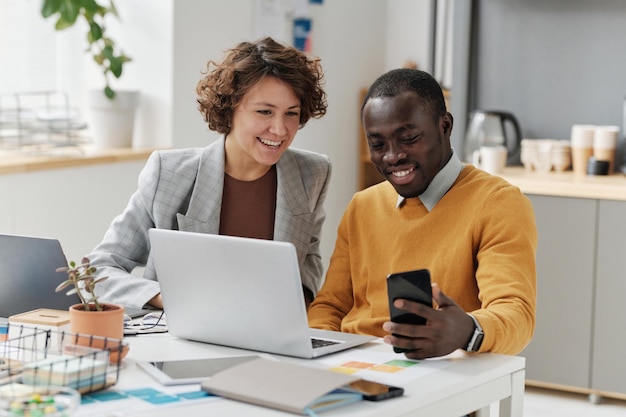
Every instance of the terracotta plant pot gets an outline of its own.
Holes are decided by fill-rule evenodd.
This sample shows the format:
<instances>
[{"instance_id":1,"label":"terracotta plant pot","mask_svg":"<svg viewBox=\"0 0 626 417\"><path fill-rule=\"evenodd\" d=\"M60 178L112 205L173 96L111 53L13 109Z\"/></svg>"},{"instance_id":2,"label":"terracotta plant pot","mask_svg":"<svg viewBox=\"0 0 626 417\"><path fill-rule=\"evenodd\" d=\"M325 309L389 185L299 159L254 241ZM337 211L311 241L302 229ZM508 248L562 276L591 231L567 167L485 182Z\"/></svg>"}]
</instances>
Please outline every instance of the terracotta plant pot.
<instances>
[{"instance_id":1,"label":"terracotta plant pot","mask_svg":"<svg viewBox=\"0 0 626 417\"><path fill-rule=\"evenodd\" d=\"M70 328L71 332L122 340L124 331L124 308L115 304L100 303L103 309L102 311L85 311L83 304L78 303L69 307L70 323ZM119 346L115 343L99 339L93 340L86 338L79 338L76 343L80 345L85 345L101 349L105 348L110 350L110 362L115 363L124 358L128 352L128 347L125 345L119 358Z\"/></svg>"}]
</instances>

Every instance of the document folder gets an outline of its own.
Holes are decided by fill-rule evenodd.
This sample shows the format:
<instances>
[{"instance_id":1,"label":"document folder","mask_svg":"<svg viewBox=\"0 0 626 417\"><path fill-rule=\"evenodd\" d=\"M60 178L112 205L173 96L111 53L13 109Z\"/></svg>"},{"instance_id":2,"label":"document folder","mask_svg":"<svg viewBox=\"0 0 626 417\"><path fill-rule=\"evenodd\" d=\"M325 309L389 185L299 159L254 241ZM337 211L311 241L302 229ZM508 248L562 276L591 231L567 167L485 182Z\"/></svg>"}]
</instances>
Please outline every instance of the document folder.
<instances>
[{"instance_id":1,"label":"document folder","mask_svg":"<svg viewBox=\"0 0 626 417\"><path fill-rule=\"evenodd\" d=\"M222 397L286 411L299 414L312 414L363 400L361 393L343 392L337 389L360 378L336 372L288 363L259 358L229 368L216 374L201 384L203 390Z\"/></svg>"}]
</instances>

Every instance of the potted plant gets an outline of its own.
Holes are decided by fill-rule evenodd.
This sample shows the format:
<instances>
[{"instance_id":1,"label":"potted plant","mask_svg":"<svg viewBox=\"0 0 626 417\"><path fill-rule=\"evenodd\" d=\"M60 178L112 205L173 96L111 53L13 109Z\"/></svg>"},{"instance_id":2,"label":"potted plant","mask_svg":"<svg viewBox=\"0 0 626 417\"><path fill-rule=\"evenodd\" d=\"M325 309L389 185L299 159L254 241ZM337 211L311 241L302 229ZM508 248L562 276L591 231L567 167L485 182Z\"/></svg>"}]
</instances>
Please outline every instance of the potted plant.
<instances>
[{"instance_id":1,"label":"potted plant","mask_svg":"<svg viewBox=\"0 0 626 417\"><path fill-rule=\"evenodd\" d=\"M81 302L69 308L71 333L84 334L120 340L123 338L124 324L124 308L118 305L99 302L95 290L97 284L109 278L107 277L95 277L97 268L90 265L89 258L83 257L82 264L78 265L73 261L69 262L68 266L57 268L57 272L67 272L68 279L60 284L55 291L59 292L71 287L65 294L70 295L77 295ZM88 338L78 338L78 343L100 348L108 348L111 352L111 362L117 362L119 357L118 352L121 348L117 342L106 341L107 339L94 341ZM122 347L122 358L127 352L127 347Z\"/></svg>"},{"instance_id":2,"label":"potted plant","mask_svg":"<svg viewBox=\"0 0 626 417\"><path fill-rule=\"evenodd\" d=\"M124 64L132 60L120 50L115 42L107 33L105 19L109 16L120 18L113 0L42 0L41 15L45 18L56 18L55 29L59 31L69 28L81 21L86 25L88 46L87 51L92 56L95 63L100 69L104 77L104 89L90 91L89 98L92 110L90 123L95 145L99 148L128 147L132 145L132 138L134 126L135 110L139 103L139 91L117 91L112 88L110 81L111 77L120 78L123 73Z\"/></svg>"},{"instance_id":3,"label":"potted plant","mask_svg":"<svg viewBox=\"0 0 626 417\"><path fill-rule=\"evenodd\" d=\"M105 80L104 95L110 99L114 98L116 93L110 86L109 78L110 74L116 78L120 78L123 72L123 65L131 59L118 49L113 39L106 35L105 19L109 14L119 18L118 12L112 0L108 0L108 6L102 5L96 0L43 0L41 13L44 18L49 18L56 15L57 20L55 26L56 31L63 30L73 26L81 17L87 26L88 51L93 57L95 63L101 67Z\"/></svg>"}]
</instances>

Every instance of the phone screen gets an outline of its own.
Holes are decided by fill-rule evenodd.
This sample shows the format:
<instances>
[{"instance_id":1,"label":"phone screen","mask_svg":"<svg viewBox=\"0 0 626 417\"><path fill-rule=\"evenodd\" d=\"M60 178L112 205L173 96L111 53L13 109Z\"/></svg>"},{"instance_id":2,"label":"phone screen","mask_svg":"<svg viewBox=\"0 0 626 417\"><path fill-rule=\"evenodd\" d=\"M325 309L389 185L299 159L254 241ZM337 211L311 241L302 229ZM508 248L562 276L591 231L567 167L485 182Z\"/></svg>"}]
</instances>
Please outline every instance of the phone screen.
<instances>
[{"instance_id":1,"label":"phone screen","mask_svg":"<svg viewBox=\"0 0 626 417\"><path fill-rule=\"evenodd\" d=\"M387 278L388 297L390 316L392 322L422 325L427 322L424 318L415 314L399 309L394 306L394 301L399 298L407 299L413 301L432 307L432 290L429 270L425 269L390 274ZM399 348L394 346L394 351L398 353L407 352L409 349Z\"/></svg>"},{"instance_id":2,"label":"phone screen","mask_svg":"<svg viewBox=\"0 0 626 417\"><path fill-rule=\"evenodd\" d=\"M402 323L425 324L425 320L418 316L396 308L392 303L399 298L403 298L423 304L432 307L432 289L431 285L430 274L427 269L418 270L399 273L390 274L387 279L389 304L391 320L397 322Z\"/></svg>"}]
</instances>

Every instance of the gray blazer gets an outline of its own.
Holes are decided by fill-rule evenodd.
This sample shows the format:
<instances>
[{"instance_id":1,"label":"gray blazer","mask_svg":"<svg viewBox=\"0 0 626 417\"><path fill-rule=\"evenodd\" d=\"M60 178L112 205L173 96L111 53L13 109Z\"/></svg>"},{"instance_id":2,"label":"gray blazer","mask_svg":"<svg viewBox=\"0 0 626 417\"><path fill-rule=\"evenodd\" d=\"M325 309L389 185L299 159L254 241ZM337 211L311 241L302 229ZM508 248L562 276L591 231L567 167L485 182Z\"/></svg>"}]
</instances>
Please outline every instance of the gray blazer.
<instances>
[{"instance_id":1,"label":"gray blazer","mask_svg":"<svg viewBox=\"0 0 626 417\"><path fill-rule=\"evenodd\" d=\"M109 279L99 284L97 290L100 300L119 304L130 307L142 307L160 291L150 251L148 232L149 228L158 228L217 234L219 227L225 163L224 137L205 148L195 148L159 151L153 152L139 176L138 189L131 197L125 210L113 220L102 241L88 256L92 264L99 268L98 276L109 276ZM303 285L316 294L324 280L320 249L321 228L325 217L324 203L331 174L331 166L327 156L307 151L289 148L281 157L277 165L277 196L274 235L274 240L291 242L296 246ZM144 267L143 277L130 273L137 267Z\"/></svg>"}]
</instances>

